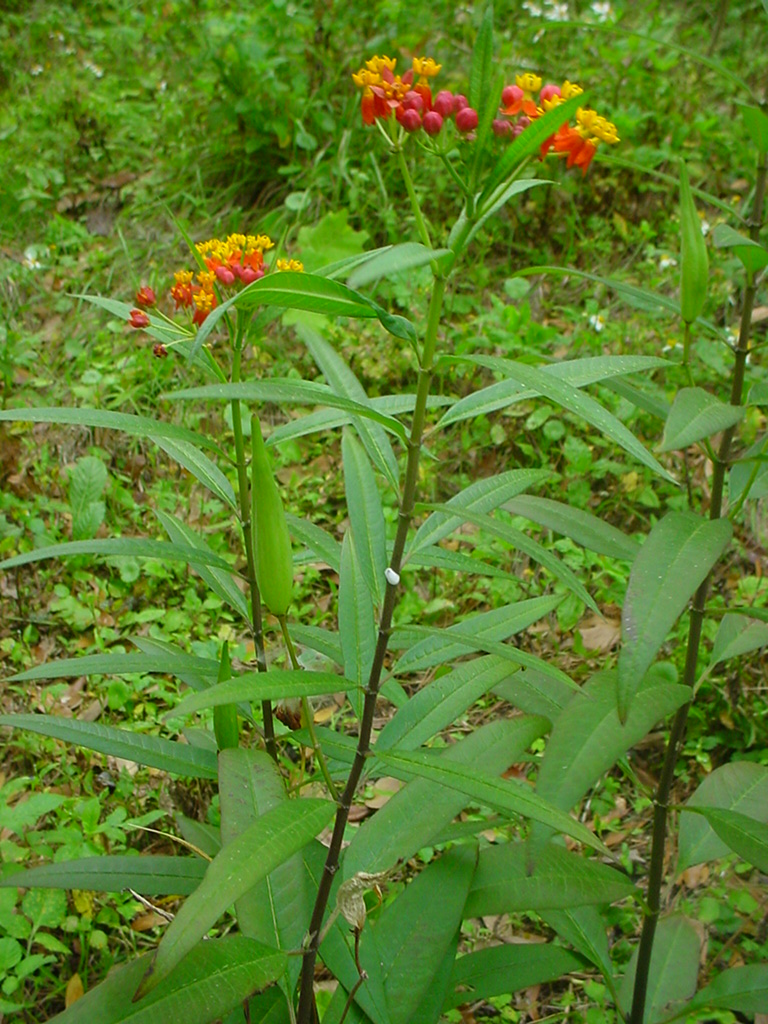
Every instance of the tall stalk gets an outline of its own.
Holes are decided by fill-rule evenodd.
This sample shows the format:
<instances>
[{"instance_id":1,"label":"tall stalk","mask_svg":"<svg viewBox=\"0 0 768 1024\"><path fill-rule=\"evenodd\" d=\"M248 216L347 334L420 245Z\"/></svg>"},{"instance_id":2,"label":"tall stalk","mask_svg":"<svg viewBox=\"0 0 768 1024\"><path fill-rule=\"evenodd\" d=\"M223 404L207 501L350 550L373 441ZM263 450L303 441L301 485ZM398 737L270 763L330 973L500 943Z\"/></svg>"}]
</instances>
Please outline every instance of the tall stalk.
<instances>
[{"instance_id":1,"label":"tall stalk","mask_svg":"<svg viewBox=\"0 0 768 1024\"><path fill-rule=\"evenodd\" d=\"M674 772L684 737L691 700L677 711L671 729L655 799L647 900L648 911L644 920L639 946L632 1005L627 1024L643 1024L654 938L660 912L670 795L674 779ZM754 276L750 274L744 289L739 335L735 351L731 384L730 405L742 405L747 355L756 290ZM707 599L713 574L713 568L694 594L690 617L683 681L693 692ZM725 475L731 455L732 444L736 429L735 425L724 431L714 463L709 518L715 521L722 516ZM753 241L758 242L762 220L768 170L768 155L764 155L757 168L755 192L749 234Z\"/></svg>"},{"instance_id":2,"label":"tall stalk","mask_svg":"<svg viewBox=\"0 0 768 1024\"><path fill-rule=\"evenodd\" d=\"M313 1024L314 994L313 990L314 972L323 921L335 873L338 869L343 837L354 797L370 752L370 738L397 598L398 582L402 561L416 501L420 456L437 341L447 281L446 276L433 267L434 277L423 344L420 355L416 397L411 427L407 443L406 465L396 532L379 622L376 647L366 687L357 745L354 760L344 788L339 798L332 836L309 926L307 946L303 956L297 1024ZM395 152L406 186L420 235L427 245L429 237L402 151L399 147Z\"/></svg>"}]
</instances>

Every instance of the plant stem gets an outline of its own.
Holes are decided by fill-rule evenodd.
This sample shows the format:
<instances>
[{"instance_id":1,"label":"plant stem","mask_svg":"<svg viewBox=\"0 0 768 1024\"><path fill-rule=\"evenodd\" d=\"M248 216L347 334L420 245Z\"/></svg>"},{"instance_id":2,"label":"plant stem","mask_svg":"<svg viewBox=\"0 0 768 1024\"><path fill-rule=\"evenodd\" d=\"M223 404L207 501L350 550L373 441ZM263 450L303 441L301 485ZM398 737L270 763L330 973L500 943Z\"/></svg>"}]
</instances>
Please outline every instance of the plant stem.
<instances>
[{"instance_id":1,"label":"plant stem","mask_svg":"<svg viewBox=\"0 0 768 1024\"><path fill-rule=\"evenodd\" d=\"M250 626L254 641L258 671L266 671L267 667L263 638L261 600L256 575L248 475L242 426L240 400L232 399L231 404L238 484L238 499L246 556L251 618ZM277 757L271 702L267 700L261 702L265 743L267 751L276 761ZM238 321L233 350L233 359L231 377L232 383L238 383L240 379L242 352L244 337L244 326L238 309Z\"/></svg>"},{"instance_id":2,"label":"plant stem","mask_svg":"<svg viewBox=\"0 0 768 1024\"><path fill-rule=\"evenodd\" d=\"M402 147L398 146L395 151L399 168L401 172L415 218L418 232L422 242L427 248L431 249L432 245L427 227L422 214L418 201Z\"/></svg>"},{"instance_id":3,"label":"plant stem","mask_svg":"<svg viewBox=\"0 0 768 1024\"><path fill-rule=\"evenodd\" d=\"M643 1024L654 938L660 912L660 899L663 880L668 813L675 768L683 740L691 701L677 711L671 729L655 799L647 899L648 912L644 920L639 946L632 1006L627 1024ZM735 355L729 404L736 406L742 405L746 364L756 290L754 278L750 275L744 288L740 329ZM693 693L707 597L714 569L711 570L694 595L690 617L683 682ZM709 517L713 521L722 517L725 474L730 458L732 444L736 428L735 424L723 432L714 466ZM752 217L750 221L750 236L755 242L759 238L768 169L768 155L764 155L758 166Z\"/></svg>"},{"instance_id":4,"label":"plant stem","mask_svg":"<svg viewBox=\"0 0 768 1024\"><path fill-rule=\"evenodd\" d=\"M369 747L376 705L391 628L398 586L387 581L384 600L380 616L377 642L365 694L355 758L339 802L332 836L309 927L309 943L303 957L300 997L297 1019L298 1024L311 1024L314 972L322 925L335 873L338 869L343 837L354 796L370 751ZM396 534L390 566L398 577L416 500L419 460L439 325L446 285L445 277L435 277L431 295L426 331L422 351L413 418L407 446L406 468Z\"/></svg>"},{"instance_id":5,"label":"plant stem","mask_svg":"<svg viewBox=\"0 0 768 1024\"><path fill-rule=\"evenodd\" d=\"M325 757L315 731L313 713L307 697L301 697L302 711L314 753L327 787L334 801L338 803L338 794L329 771ZM292 666L296 671L301 669L292 640L289 633L286 616L280 616L278 619Z\"/></svg>"}]
</instances>

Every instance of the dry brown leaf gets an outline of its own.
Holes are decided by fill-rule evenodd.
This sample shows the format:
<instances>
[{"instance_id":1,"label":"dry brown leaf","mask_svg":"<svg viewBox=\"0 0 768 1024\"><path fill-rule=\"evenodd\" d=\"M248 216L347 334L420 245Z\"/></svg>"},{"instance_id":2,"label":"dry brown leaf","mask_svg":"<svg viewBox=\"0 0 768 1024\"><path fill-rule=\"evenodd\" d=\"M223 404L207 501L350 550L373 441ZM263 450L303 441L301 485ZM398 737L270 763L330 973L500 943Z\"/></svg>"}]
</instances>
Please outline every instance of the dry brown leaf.
<instances>
[{"instance_id":1,"label":"dry brown leaf","mask_svg":"<svg viewBox=\"0 0 768 1024\"><path fill-rule=\"evenodd\" d=\"M577 628L586 649L590 651L601 652L607 652L619 643L621 635L621 620L592 615L586 618Z\"/></svg>"},{"instance_id":2,"label":"dry brown leaf","mask_svg":"<svg viewBox=\"0 0 768 1024\"><path fill-rule=\"evenodd\" d=\"M680 876L683 884L690 889L696 889L706 884L710 875L710 871L707 864L703 863L691 867L685 870Z\"/></svg>"},{"instance_id":3,"label":"dry brown leaf","mask_svg":"<svg viewBox=\"0 0 768 1024\"><path fill-rule=\"evenodd\" d=\"M404 784L402 781L391 777L384 777L377 780L374 785L374 795L370 798L365 800L366 806L371 809L379 809L385 805L391 798L394 794L400 790Z\"/></svg>"},{"instance_id":4,"label":"dry brown leaf","mask_svg":"<svg viewBox=\"0 0 768 1024\"><path fill-rule=\"evenodd\" d=\"M167 919L154 911L147 911L136 916L131 923L131 930L138 932L142 932L150 930L155 927L167 924Z\"/></svg>"},{"instance_id":5,"label":"dry brown leaf","mask_svg":"<svg viewBox=\"0 0 768 1024\"><path fill-rule=\"evenodd\" d=\"M768 306L758 306L753 309L752 314L752 324L768 320ZM757 1018L755 1023L757 1024Z\"/></svg>"},{"instance_id":6,"label":"dry brown leaf","mask_svg":"<svg viewBox=\"0 0 768 1024\"><path fill-rule=\"evenodd\" d=\"M68 981L65 992L65 1008L69 1008L70 1006L84 995L84 987L81 978L77 972Z\"/></svg>"}]
</instances>

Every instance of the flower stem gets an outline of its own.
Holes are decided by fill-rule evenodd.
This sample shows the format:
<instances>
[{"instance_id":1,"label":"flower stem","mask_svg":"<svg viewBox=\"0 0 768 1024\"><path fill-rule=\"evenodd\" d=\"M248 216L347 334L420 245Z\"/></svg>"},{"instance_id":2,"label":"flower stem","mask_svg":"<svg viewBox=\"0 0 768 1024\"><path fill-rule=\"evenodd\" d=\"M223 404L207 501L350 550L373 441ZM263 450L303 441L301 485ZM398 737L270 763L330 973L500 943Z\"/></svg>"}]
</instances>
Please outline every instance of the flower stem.
<instances>
[{"instance_id":1,"label":"flower stem","mask_svg":"<svg viewBox=\"0 0 768 1024\"><path fill-rule=\"evenodd\" d=\"M432 249L432 245L427 227L422 214L402 147L397 147L395 151L399 169L402 175L416 222L418 232L422 242L427 248Z\"/></svg>"},{"instance_id":2,"label":"flower stem","mask_svg":"<svg viewBox=\"0 0 768 1024\"><path fill-rule=\"evenodd\" d=\"M643 1024L654 938L660 912L669 803L675 768L684 737L691 700L677 711L671 729L655 799L647 899L648 912L644 920L639 946L632 1006L627 1024ZM754 281L750 275L744 290L739 336L735 355L729 404L740 407L742 400L752 316L756 293ZM706 604L713 572L711 570L694 595L690 617L683 682L693 693ZM709 519L716 520L722 516L725 475L731 455L731 448L736 429L735 425L724 431L714 464ZM768 155L764 155L758 166L752 217L750 223L750 237L757 242L761 224L768 172Z\"/></svg>"},{"instance_id":3,"label":"flower stem","mask_svg":"<svg viewBox=\"0 0 768 1024\"><path fill-rule=\"evenodd\" d=\"M251 618L250 626L254 642L258 671L266 671L267 667L263 636L261 601L256 575L249 485L242 425L240 400L232 398L231 405L238 485L238 499L246 556ZM265 743L267 751L275 760L277 756L271 701L261 701ZM231 381L236 384L240 381L242 350L244 339L244 324L238 309L238 320L234 342Z\"/></svg>"}]
</instances>

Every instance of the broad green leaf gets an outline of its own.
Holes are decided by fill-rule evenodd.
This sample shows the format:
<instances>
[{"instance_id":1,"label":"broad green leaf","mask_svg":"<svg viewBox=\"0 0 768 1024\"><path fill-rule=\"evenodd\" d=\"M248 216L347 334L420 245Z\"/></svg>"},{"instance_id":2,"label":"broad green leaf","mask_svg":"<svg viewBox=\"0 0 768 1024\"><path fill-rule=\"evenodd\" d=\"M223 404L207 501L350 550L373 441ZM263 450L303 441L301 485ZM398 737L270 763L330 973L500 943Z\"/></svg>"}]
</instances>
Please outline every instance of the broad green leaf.
<instances>
[{"instance_id":1,"label":"broad green leaf","mask_svg":"<svg viewBox=\"0 0 768 1024\"><path fill-rule=\"evenodd\" d=\"M19 681L99 674L119 675L152 673L179 675L183 672L192 671L215 680L219 664L212 659L204 659L191 655L171 653L167 654L152 654L120 653L92 655L43 663L33 668L6 678L6 681Z\"/></svg>"},{"instance_id":2,"label":"broad green leaf","mask_svg":"<svg viewBox=\"0 0 768 1024\"><path fill-rule=\"evenodd\" d=\"M438 423L436 429L479 415L489 413L536 397L541 393L536 389L509 378L510 371L516 364L508 360L491 357L467 357L466 361L478 363L504 375L504 379L472 393L454 404ZM578 388L602 381L609 382L615 377L669 365L667 361L656 357L605 356L566 361L544 365L541 370Z\"/></svg>"},{"instance_id":3,"label":"broad green leaf","mask_svg":"<svg viewBox=\"0 0 768 1024\"><path fill-rule=\"evenodd\" d=\"M679 389L667 418L659 451L664 452L684 449L697 442L735 425L744 417L745 411L743 407L727 405L703 389L696 387Z\"/></svg>"},{"instance_id":4,"label":"broad green leaf","mask_svg":"<svg viewBox=\"0 0 768 1024\"><path fill-rule=\"evenodd\" d=\"M247 623L249 619L248 604L243 594L234 581L230 572L225 572L217 568L199 564L195 569L213 592L238 613ZM157 509L155 513L172 543L176 545L199 548L203 552L213 553L204 539L175 516Z\"/></svg>"},{"instance_id":5,"label":"broad green leaf","mask_svg":"<svg viewBox=\"0 0 768 1024\"><path fill-rule=\"evenodd\" d=\"M468 1002L504 994L512 994L528 987L556 980L573 971L581 972L585 968L582 958L563 948L550 943L516 943L488 947L465 955L456 960L450 982L451 991L443 1006L444 1011Z\"/></svg>"},{"instance_id":6,"label":"broad green leaf","mask_svg":"<svg viewBox=\"0 0 768 1024\"><path fill-rule=\"evenodd\" d=\"M587 549L619 559L633 561L639 550L638 543L614 527L586 511L557 501L528 495L523 495L504 503L504 508L513 514L522 516L536 523L572 539Z\"/></svg>"},{"instance_id":7,"label":"broad green leaf","mask_svg":"<svg viewBox=\"0 0 768 1024\"><path fill-rule=\"evenodd\" d=\"M586 905L611 903L636 893L637 889L631 880L613 868L552 843L547 844L533 854L527 842L519 841L483 848L465 909L465 917L481 917L487 915L524 911L565 910Z\"/></svg>"},{"instance_id":8,"label":"broad green leaf","mask_svg":"<svg viewBox=\"0 0 768 1024\"><path fill-rule=\"evenodd\" d=\"M137 1003L132 1001L133 994L151 958L149 953L109 974L106 979L51 1020L61 1024L155 1024L162 1021L189 1024L207 1024L221 1017L258 990L270 985L285 970L286 956L243 936L232 935L199 944L148 997Z\"/></svg>"},{"instance_id":9,"label":"broad green leaf","mask_svg":"<svg viewBox=\"0 0 768 1024\"><path fill-rule=\"evenodd\" d=\"M660 389L656 388L652 390L638 387L622 379L612 379L604 382L604 386L636 407L661 421L665 422L671 407L670 403L665 399Z\"/></svg>"},{"instance_id":10,"label":"broad green leaf","mask_svg":"<svg viewBox=\"0 0 768 1024\"><path fill-rule=\"evenodd\" d=\"M372 404L375 408L377 404L370 402L362 386L348 366L322 336L310 328L299 324L296 329L298 335L309 350L329 385L336 393L365 405ZM363 445L374 464L388 481L397 494L399 486L399 474L397 461L386 433L380 425L354 416L351 421Z\"/></svg>"},{"instance_id":11,"label":"broad green leaf","mask_svg":"<svg viewBox=\"0 0 768 1024\"><path fill-rule=\"evenodd\" d=\"M577 687L570 679L566 682L542 671L535 667L527 667L513 674L506 680L494 686L493 692L499 697L525 713L544 716L554 722L573 694Z\"/></svg>"},{"instance_id":12,"label":"broad green leaf","mask_svg":"<svg viewBox=\"0 0 768 1024\"><path fill-rule=\"evenodd\" d=\"M442 963L460 928L464 904L475 867L476 851L470 847L455 847L430 864L383 909L376 922L374 933L375 943L383 963L385 995L392 1024L411 1024L416 1010L435 985ZM442 980L445 986L439 1002L443 1001L449 979L446 975Z\"/></svg>"},{"instance_id":13,"label":"broad green leaf","mask_svg":"<svg viewBox=\"0 0 768 1024\"><path fill-rule=\"evenodd\" d=\"M464 793L442 786L432 779L418 777L410 780L375 815L360 826L345 854L343 865L344 874L347 879L358 871L374 871L390 869L398 860L406 860L424 846L429 845L462 810L470 800ZM498 719L475 730L459 743L449 746L435 760L498 776L514 761L523 758L531 743L542 735L549 725L545 719L518 716L513 719ZM379 749L378 743L374 750L374 758L378 759Z\"/></svg>"},{"instance_id":14,"label":"broad green leaf","mask_svg":"<svg viewBox=\"0 0 768 1024\"><path fill-rule=\"evenodd\" d=\"M222 455L222 450L216 442L204 435L200 435L188 429L164 422L156 418L149 418L88 408L48 408L30 409L8 409L0 410L0 421L11 421L40 423L44 422L118 430L132 436L151 438L163 437L188 443L197 448L203 447Z\"/></svg>"},{"instance_id":15,"label":"broad green leaf","mask_svg":"<svg viewBox=\"0 0 768 1024\"><path fill-rule=\"evenodd\" d=\"M348 288L358 288L367 284L432 263L451 253L449 249L432 250L419 243L408 242L396 245L363 263L353 270L347 280Z\"/></svg>"},{"instance_id":16,"label":"broad green leaf","mask_svg":"<svg viewBox=\"0 0 768 1024\"><path fill-rule=\"evenodd\" d=\"M574 909L550 910L539 914L544 920L559 936L571 945L583 956L600 969L605 977L612 978L613 968L610 957L605 921L596 906L582 906Z\"/></svg>"},{"instance_id":17,"label":"broad green leaf","mask_svg":"<svg viewBox=\"0 0 768 1024\"><path fill-rule=\"evenodd\" d=\"M752 141L757 148L760 154L765 154L768 150L768 116L761 107L742 105L741 110L745 125ZM763 0L763 4L768 14L768 0Z\"/></svg>"},{"instance_id":18,"label":"broad green leaf","mask_svg":"<svg viewBox=\"0 0 768 1024\"><path fill-rule=\"evenodd\" d=\"M768 624L741 615L731 614L726 614L721 621L714 643L710 658L710 666L713 667L717 664L761 648L768 645Z\"/></svg>"},{"instance_id":19,"label":"broad green leaf","mask_svg":"<svg viewBox=\"0 0 768 1024\"><path fill-rule=\"evenodd\" d=\"M284 803L261 816L235 839L228 843L210 864L200 885L179 910L166 931L139 986L136 998L141 998L153 990L196 945L228 907L279 865L304 846L326 825L333 815L335 808L328 800L297 799ZM259 851L259 857L252 856L255 849Z\"/></svg>"},{"instance_id":20,"label":"broad green leaf","mask_svg":"<svg viewBox=\"0 0 768 1024\"><path fill-rule=\"evenodd\" d=\"M686 806L696 808L714 808L733 811L763 823L768 823L768 767L743 760L718 767L706 777L689 799ZM677 871L681 872L693 865L725 857L729 852L729 847L716 833L705 818L692 814L682 814L680 822Z\"/></svg>"},{"instance_id":21,"label":"broad green leaf","mask_svg":"<svg viewBox=\"0 0 768 1024\"><path fill-rule=\"evenodd\" d=\"M383 600L385 581L384 574L387 566L386 531L382 505L375 477L365 452L352 434L345 432L342 439L342 454L346 501L354 547L362 577L376 603L380 605Z\"/></svg>"},{"instance_id":22,"label":"broad green leaf","mask_svg":"<svg viewBox=\"0 0 768 1024\"><path fill-rule=\"evenodd\" d=\"M86 456L79 459L69 471L69 481L68 496L73 518L72 535L74 540L83 540L94 536L104 519L105 505L101 499L107 480L107 469L102 459L92 456Z\"/></svg>"},{"instance_id":23,"label":"broad green leaf","mask_svg":"<svg viewBox=\"0 0 768 1024\"><path fill-rule=\"evenodd\" d=\"M596 613L600 613L597 606L576 574L555 555L552 551L540 544L522 531L518 530L506 522L498 520L492 516L464 510L463 519L510 545L516 550L527 555L547 570L590 608ZM438 514L444 514L447 506L427 506Z\"/></svg>"},{"instance_id":24,"label":"broad green leaf","mask_svg":"<svg viewBox=\"0 0 768 1024\"><path fill-rule=\"evenodd\" d=\"M422 641L417 639L428 627L407 627L395 630L392 637L391 646L397 649L413 637L417 642L398 659L391 671L397 675L429 667L442 662L448 662L467 653L469 640L472 645L469 649L481 649L484 641L498 642L509 638L552 612L562 600L558 596L546 596L513 603L494 610L473 615L445 629L431 630Z\"/></svg>"},{"instance_id":25,"label":"broad green leaf","mask_svg":"<svg viewBox=\"0 0 768 1024\"><path fill-rule=\"evenodd\" d=\"M154 434L150 439L199 481L233 510L237 511L237 501L232 486L227 478L216 465L195 446L187 441L168 438Z\"/></svg>"},{"instance_id":26,"label":"broad green leaf","mask_svg":"<svg viewBox=\"0 0 768 1024\"><path fill-rule=\"evenodd\" d=\"M248 672L220 683L216 686L186 697L165 717L172 718L181 717L203 709L240 701L254 701L275 700L306 697L355 689L357 683L330 672L318 672L306 670L287 670L271 669L266 672Z\"/></svg>"},{"instance_id":27,"label":"broad green leaf","mask_svg":"<svg viewBox=\"0 0 768 1024\"><path fill-rule=\"evenodd\" d=\"M213 753L187 744L104 725L51 715L29 714L0 715L0 725L23 729L113 756L175 774L192 778L205 778L214 779L218 776L216 758Z\"/></svg>"},{"instance_id":28,"label":"broad green leaf","mask_svg":"<svg viewBox=\"0 0 768 1024\"><path fill-rule=\"evenodd\" d=\"M0 562L0 570L6 570L17 566L54 558L63 558L86 554L102 556L125 556L158 559L162 561L182 561L194 566L201 565L215 566L230 573L236 572L232 566L223 558L208 550L138 537L99 539L73 542L67 542L39 548Z\"/></svg>"},{"instance_id":29,"label":"broad green leaf","mask_svg":"<svg viewBox=\"0 0 768 1024\"><path fill-rule=\"evenodd\" d=\"M188 856L140 855L110 855L89 857L47 864L17 872L0 880L0 887L9 887L75 889L115 892L130 888L146 896L175 895L189 895L198 887L206 871L207 862L199 857Z\"/></svg>"},{"instance_id":30,"label":"broad green leaf","mask_svg":"<svg viewBox=\"0 0 768 1024\"><path fill-rule=\"evenodd\" d=\"M332 569L338 573L340 569L341 553L341 544L323 529L309 520L301 519L290 514L286 514L286 520L291 534L293 538L306 545L309 550Z\"/></svg>"},{"instance_id":31,"label":"broad green leaf","mask_svg":"<svg viewBox=\"0 0 768 1024\"><path fill-rule=\"evenodd\" d=\"M751 446L741 456L733 465L729 474L729 495L731 502L746 499L754 500L765 497L768 493L768 435L763 435Z\"/></svg>"},{"instance_id":32,"label":"broad green leaf","mask_svg":"<svg viewBox=\"0 0 768 1024\"><path fill-rule=\"evenodd\" d=\"M618 664L619 711L621 718L625 720L635 692L672 627L692 596L718 560L731 538L732 528L728 519L705 520L690 512L670 512L654 526L636 558L632 567L622 614L622 644Z\"/></svg>"},{"instance_id":33,"label":"broad green leaf","mask_svg":"<svg viewBox=\"0 0 768 1024\"><path fill-rule=\"evenodd\" d=\"M692 807L688 805L685 809L703 816L728 848L763 872L768 872L768 824L754 819L738 812L711 807Z\"/></svg>"},{"instance_id":34,"label":"broad green leaf","mask_svg":"<svg viewBox=\"0 0 768 1024\"><path fill-rule=\"evenodd\" d=\"M600 672L591 677L572 698L556 720L542 759L536 782L536 792L550 804L564 811L573 808L595 782L622 756L649 732L652 727L690 699L690 688L671 682L664 666L658 665L648 672L636 694L625 723L621 724L618 707L615 670Z\"/></svg>"},{"instance_id":35,"label":"broad green leaf","mask_svg":"<svg viewBox=\"0 0 768 1024\"><path fill-rule=\"evenodd\" d=\"M612 440L638 461L665 479L674 482L674 478L667 471L645 448L623 424L597 401L569 383L540 368L518 363L511 364L510 375L516 382L529 388L555 404L582 418L606 437Z\"/></svg>"},{"instance_id":36,"label":"broad green leaf","mask_svg":"<svg viewBox=\"0 0 768 1024\"><path fill-rule=\"evenodd\" d=\"M376 642L376 621L372 595L362 575L353 537L348 529L343 539L338 602L338 620L345 675L357 689L357 693L349 696L359 718L362 712L362 688L368 684Z\"/></svg>"},{"instance_id":37,"label":"broad green leaf","mask_svg":"<svg viewBox=\"0 0 768 1024\"><path fill-rule=\"evenodd\" d=\"M376 741L376 751L386 750L396 746L400 749L416 749L452 723L483 695L500 684L518 670L505 660L490 655L464 662L448 674L439 676L418 690L402 708L385 724Z\"/></svg>"},{"instance_id":38,"label":"broad green leaf","mask_svg":"<svg viewBox=\"0 0 768 1024\"><path fill-rule=\"evenodd\" d=\"M510 470L492 477L476 481L445 503L444 509L449 509L456 514L449 516L432 512L418 529L409 548L406 560L412 558L415 553L435 544L450 534L464 522L463 512L488 513L528 488L549 479L552 474L546 470Z\"/></svg>"},{"instance_id":39,"label":"broad green leaf","mask_svg":"<svg viewBox=\"0 0 768 1024\"><path fill-rule=\"evenodd\" d=\"M587 828L550 804L523 784L511 779L498 779L459 765L451 764L428 751L410 752L397 752L390 751L377 754L378 758L395 774L417 775L426 778L463 793L479 803L509 814L523 816L546 825L604 853L605 847Z\"/></svg>"},{"instance_id":40,"label":"broad green leaf","mask_svg":"<svg viewBox=\"0 0 768 1024\"><path fill-rule=\"evenodd\" d=\"M308 927L315 896L306 873L302 856L300 851L279 866L239 898L235 905L239 929L249 937L286 951L300 948L303 937ZM229 749L219 754L222 839L225 845L234 840L261 815L287 801L285 785L274 761L266 752L250 749ZM301 969L301 959L293 956L288 963L286 994L292 992Z\"/></svg>"},{"instance_id":41,"label":"broad green leaf","mask_svg":"<svg viewBox=\"0 0 768 1024\"><path fill-rule=\"evenodd\" d=\"M668 1020L687 1015L702 1008L717 1009L726 1009L743 1013L764 1013L768 1002L768 963L759 963L751 965L727 969L716 975L711 983L697 993L684 1009Z\"/></svg>"},{"instance_id":42,"label":"broad green leaf","mask_svg":"<svg viewBox=\"0 0 768 1024\"><path fill-rule=\"evenodd\" d=\"M750 275L764 268L768 263L768 251L762 245L723 223L716 225L713 231L713 241L716 248L730 248L741 262Z\"/></svg>"},{"instance_id":43,"label":"broad green leaf","mask_svg":"<svg viewBox=\"0 0 768 1024\"><path fill-rule=\"evenodd\" d=\"M660 1021L665 1010L691 998L696 990L701 949L701 935L694 922L681 915L660 918L657 926L650 965L646 1004L643 1024ZM620 1005L624 1013L628 1013L631 1007L635 976L637 953L636 947L619 990Z\"/></svg>"},{"instance_id":44,"label":"broad green leaf","mask_svg":"<svg viewBox=\"0 0 768 1024\"><path fill-rule=\"evenodd\" d=\"M294 405L314 405L340 409L352 414L370 419L378 423L405 443L407 434L402 424L391 416L380 413L373 407L336 394L326 385L304 380L272 378L267 380L242 383L213 385L184 389L168 393L164 397L170 400L202 399L230 401L234 399L246 401Z\"/></svg>"},{"instance_id":45,"label":"broad green leaf","mask_svg":"<svg viewBox=\"0 0 768 1024\"><path fill-rule=\"evenodd\" d=\"M339 634L319 627L290 624L290 634L293 640L322 655L337 665L341 666L343 662L342 648Z\"/></svg>"},{"instance_id":46,"label":"broad green leaf","mask_svg":"<svg viewBox=\"0 0 768 1024\"><path fill-rule=\"evenodd\" d=\"M175 812L173 816L179 832L184 840L194 848L212 859L221 850L221 842L220 829L210 824L189 818L179 812Z\"/></svg>"}]
</instances>

